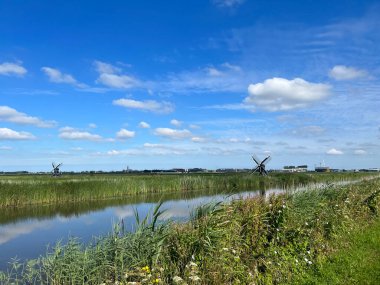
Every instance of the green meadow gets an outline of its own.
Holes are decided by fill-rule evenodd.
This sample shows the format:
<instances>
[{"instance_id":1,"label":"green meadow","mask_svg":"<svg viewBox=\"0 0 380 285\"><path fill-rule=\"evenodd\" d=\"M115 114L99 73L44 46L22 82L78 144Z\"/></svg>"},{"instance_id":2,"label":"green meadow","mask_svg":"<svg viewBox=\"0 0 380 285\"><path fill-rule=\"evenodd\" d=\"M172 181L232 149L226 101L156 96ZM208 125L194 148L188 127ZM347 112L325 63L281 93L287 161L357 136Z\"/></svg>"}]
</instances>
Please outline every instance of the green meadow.
<instances>
[{"instance_id":1,"label":"green meadow","mask_svg":"<svg viewBox=\"0 0 380 285\"><path fill-rule=\"evenodd\" d=\"M300 190L267 197L260 196L234 201L230 203L213 203L204 205L194 210L189 221L183 224L167 222L159 222L161 214L160 203L144 218L135 213L136 225L134 232L125 232L122 224L115 224L112 232L105 236L98 237L88 244L82 244L79 239L73 238L66 244L58 243L39 258L25 263L14 261L7 272L0 273L0 283L5 284L271 284L378 284L380 272L379 244L380 228L379 224L380 188L380 178L376 177L345 185L326 183L321 187L310 186ZM339 176L337 180L349 177ZM318 176L311 175L316 181Z\"/></svg>"}]
</instances>

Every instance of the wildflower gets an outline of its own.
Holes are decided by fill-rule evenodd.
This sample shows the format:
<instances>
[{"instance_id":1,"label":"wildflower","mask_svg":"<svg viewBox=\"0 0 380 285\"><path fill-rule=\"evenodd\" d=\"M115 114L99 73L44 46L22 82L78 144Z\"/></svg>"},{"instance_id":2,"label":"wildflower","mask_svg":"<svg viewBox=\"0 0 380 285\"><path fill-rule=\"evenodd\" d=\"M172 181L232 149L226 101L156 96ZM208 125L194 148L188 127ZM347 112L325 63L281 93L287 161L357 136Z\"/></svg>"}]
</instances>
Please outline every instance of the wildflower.
<instances>
[{"instance_id":1,"label":"wildflower","mask_svg":"<svg viewBox=\"0 0 380 285\"><path fill-rule=\"evenodd\" d=\"M236 250L232 249L231 252L234 254L236 254Z\"/></svg>"},{"instance_id":2,"label":"wildflower","mask_svg":"<svg viewBox=\"0 0 380 285\"><path fill-rule=\"evenodd\" d=\"M195 275L194 276L190 276L189 279L193 281L197 281L201 280L201 278Z\"/></svg>"},{"instance_id":3,"label":"wildflower","mask_svg":"<svg viewBox=\"0 0 380 285\"><path fill-rule=\"evenodd\" d=\"M306 262L310 265L312 264L312 261L311 262L310 260Z\"/></svg>"},{"instance_id":4,"label":"wildflower","mask_svg":"<svg viewBox=\"0 0 380 285\"><path fill-rule=\"evenodd\" d=\"M277 251L274 251L275 254L277 254Z\"/></svg>"},{"instance_id":5,"label":"wildflower","mask_svg":"<svg viewBox=\"0 0 380 285\"><path fill-rule=\"evenodd\" d=\"M229 249L227 248L222 248L223 251L229 251Z\"/></svg>"},{"instance_id":6,"label":"wildflower","mask_svg":"<svg viewBox=\"0 0 380 285\"><path fill-rule=\"evenodd\" d=\"M149 266L144 266L146 267L142 267L141 270L144 272L149 274L150 273L150 269Z\"/></svg>"},{"instance_id":7,"label":"wildflower","mask_svg":"<svg viewBox=\"0 0 380 285\"><path fill-rule=\"evenodd\" d=\"M284 204L281 206L284 208L286 208L286 205Z\"/></svg>"},{"instance_id":8,"label":"wildflower","mask_svg":"<svg viewBox=\"0 0 380 285\"><path fill-rule=\"evenodd\" d=\"M272 204L269 204L269 207L272 207Z\"/></svg>"},{"instance_id":9,"label":"wildflower","mask_svg":"<svg viewBox=\"0 0 380 285\"><path fill-rule=\"evenodd\" d=\"M195 263L191 261L189 264L191 267L196 267L199 266Z\"/></svg>"},{"instance_id":10,"label":"wildflower","mask_svg":"<svg viewBox=\"0 0 380 285\"><path fill-rule=\"evenodd\" d=\"M173 278L173 282L175 283L179 283L183 281L183 279L182 278L178 276L174 276Z\"/></svg>"},{"instance_id":11,"label":"wildflower","mask_svg":"<svg viewBox=\"0 0 380 285\"><path fill-rule=\"evenodd\" d=\"M310 256L310 250L309 250L307 252Z\"/></svg>"},{"instance_id":12,"label":"wildflower","mask_svg":"<svg viewBox=\"0 0 380 285\"><path fill-rule=\"evenodd\" d=\"M305 222L305 225L308 226L309 225L308 222Z\"/></svg>"},{"instance_id":13,"label":"wildflower","mask_svg":"<svg viewBox=\"0 0 380 285\"><path fill-rule=\"evenodd\" d=\"M158 278L154 279L152 282L153 284L157 284L160 283L160 279Z\"/></svg>"},{"instance_id":14,"label":"wildflower","mask_svg":"<svg viewBox=\"0 0 380 285\"><path fill-rule=\"evenodd\" d=\"M295 262L298 263L299 262L298 259L295 259Z\"/></svg>"}]
</instances>

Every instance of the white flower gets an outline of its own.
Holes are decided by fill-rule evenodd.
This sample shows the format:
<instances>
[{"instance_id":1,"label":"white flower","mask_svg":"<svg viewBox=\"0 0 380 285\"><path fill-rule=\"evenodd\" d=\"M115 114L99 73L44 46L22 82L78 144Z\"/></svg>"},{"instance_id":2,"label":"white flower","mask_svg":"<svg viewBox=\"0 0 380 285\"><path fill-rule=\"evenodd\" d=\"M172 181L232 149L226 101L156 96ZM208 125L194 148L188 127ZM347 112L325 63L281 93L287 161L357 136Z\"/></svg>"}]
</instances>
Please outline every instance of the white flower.
<instances>
[{"instance_id":1,"label":"white flower","mask_svg":"<svg viewBox=\"0 0 380 285\"><path fill-rule=\"evenodd\" d=\"M307 262L310 266L312 263L311 261L307 261Z\"/></svg>"},{"instance_id":2,"label":"white flower","mask_svg":"<svg viewBox=\"0 0 380 285\"><path fill-rule=\"evenodd\" d=\"M191 279L193 281L197 281L201 280L201 278L197 276L190 276L189 279Z\"/></svg>"},{"instance_id":3,"label":"white flower","mask_svg":"<svg viewBox=\"0 0 380 285\"><path fill-rule=\"evenodd\" d=\"M184 280L182 278L178 276L174 276L173 278L173 282L178 283L182 282Z\"/></svg>"}]
</instances>

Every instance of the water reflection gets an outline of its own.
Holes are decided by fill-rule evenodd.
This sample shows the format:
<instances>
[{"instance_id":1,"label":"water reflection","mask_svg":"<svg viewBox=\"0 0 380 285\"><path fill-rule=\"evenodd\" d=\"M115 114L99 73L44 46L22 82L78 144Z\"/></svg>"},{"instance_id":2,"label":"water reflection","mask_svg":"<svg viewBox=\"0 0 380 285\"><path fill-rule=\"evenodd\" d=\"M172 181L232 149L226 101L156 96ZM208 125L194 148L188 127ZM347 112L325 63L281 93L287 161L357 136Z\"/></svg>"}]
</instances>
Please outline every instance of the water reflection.
<instances>
[{"instance_id":1,"label":"water reflection","mask_svg":"<svg viewBox=\"0 0 380 285\"><path fill-rule=\"evenodd\" d=\"M162 221L167 220L183 221L187 219L194 208L200 205L213 201L228 201L242 197L270 194L282 190L278 189L271 189L267 191L247 191L236 192L232 195L228 193L218 194L212 191L204 192L180 193L161 195L153 195L128 198L62 205L49 205L34 207L0 209L0 270L5 269L7 262L16 256L22 259L29 258L35 258L46 251L47 244L53 245L61 239L63 243L71 236L80 237L81 241L87 242L95 236L104 235L112 230L112 224L118 222L122 219L126 230L132 230L135 224L135 211L139 212L139 217L145 217L158 201L164 201L162 207L165 212L160 218Z\"/></svg>"}]
</instances>

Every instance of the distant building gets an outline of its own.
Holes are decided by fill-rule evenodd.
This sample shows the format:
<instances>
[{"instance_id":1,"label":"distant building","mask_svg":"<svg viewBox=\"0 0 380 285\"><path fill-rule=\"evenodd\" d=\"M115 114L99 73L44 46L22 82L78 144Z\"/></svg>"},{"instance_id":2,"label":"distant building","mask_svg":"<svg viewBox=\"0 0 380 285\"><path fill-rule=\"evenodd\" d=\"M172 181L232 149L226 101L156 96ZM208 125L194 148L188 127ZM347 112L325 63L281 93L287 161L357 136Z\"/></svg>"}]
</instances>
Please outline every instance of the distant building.
<instances>
[{"instance_id":1,"label":"distant building","mask_svg":"<svg viewBox=\"0 0 380 285\"><path fill-rule=\"evenodd\" d=\"M283 168L283 172L298 172L296 173L303 172L307 172L307 165L301 165L299 166L284 166Z\"/></svg>"},{"instance_id":2,"label":"distant building","mask_svg":"<svg viewBox=\"0 0 380 285\"><path fill-rule=\"evenodd\" d=\"M330 172L330 167L326 166L319 166L317 167L316 165L315 170L315 172Z\"/></svg>"}]
</instances>

